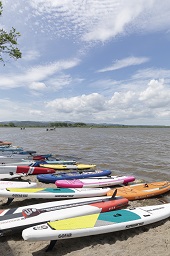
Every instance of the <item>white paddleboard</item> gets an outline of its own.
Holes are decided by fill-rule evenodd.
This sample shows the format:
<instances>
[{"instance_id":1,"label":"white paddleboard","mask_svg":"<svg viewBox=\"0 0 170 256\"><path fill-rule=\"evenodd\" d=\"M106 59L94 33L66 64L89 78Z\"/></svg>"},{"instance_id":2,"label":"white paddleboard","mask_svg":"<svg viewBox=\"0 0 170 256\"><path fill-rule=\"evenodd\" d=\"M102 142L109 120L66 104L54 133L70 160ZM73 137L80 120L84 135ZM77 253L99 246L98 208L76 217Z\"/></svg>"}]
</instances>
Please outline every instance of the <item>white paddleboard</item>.
<instances>
[{"instance_id":1,"label":"white paddleboard","mask_svg":"<svg viewBox=\"0 0 170 256\"><path fill-rule=\"evenodd\" d=\"M13 181L9 180L9 181L4 180L0 180L0 190L2 190L8 188L30 188L38 186L36 185L38 184L34 182L22 181Z\"/></svg>"},{"instance_id":2,"label":"white paddleboard","mask_svg":"<svg viewBox=\"0 0 170 256\"><path fill-rule=\"evenodd\" d=\"M8 173L6 174L0 174L0 180L5 180L3 179L8 180L18 179L25 176L27 175L25 174L16 174L10 173L12 174Z\"/></svg>"},{"instance_id":3,"label":"white paddleboard","mask_svg":"<svg viewBox=\"0 0 170 256\"><path fill-rule=\"evenodd\" d=\"M8 188L0 190L0 197L15 198L51 198L55 199L68 198L76 198L89 197L102 196L106 195L110 188L85 188L77 189L59 188Z\"/></svg>"},{"instance_id":4,"label":"white paddleboard","mask_svg":"<svg viewBox=\"0 0 170 256\"><path fill-rule=\"evenodd\" d=\"M10 163L9 162L7 163L0 163L0 167L3 166L29 166L35 163L35 161L29 160L27 161L14 162Z\"/></svg>"},{"instance_id":5,"label":"white paddleboard","mask_svg":"<svg viewBox=\"0 0 170 256\"><path fill-rule=\"evenodd\" d=\"M49 222L45 224L39 225L23 230L22 235L24 240L30 241L49 240L54 240L67 239L101 234L140 227L149 224L165 219L170 217L170 203L166 204L141 207L129 209L124 209L118 210L102 213L98 213L76 217L66 219L52 222Z\"/></svg>"},{"instance_id":6,"label":"white paddleboard","mask_svg":"<svg viewBox=\"0 0 170 256\"><path fill-rule=\"evenodd\" d=\"M103 211L109 210L122 207L128 204L128 200L124 198L118 197L113 197L115 198L104 196L106 197L97 197L77 199L64 200L38 204L30 205L23 207L0 210L0 235L4 235L10 232L15 232L20 231L27 227L35 225L44 223L48 221L57 220L87 214L94 212L99 211L99 207ZM98 209L95 208L98 207Z\"/></svg>"}]
</instances>

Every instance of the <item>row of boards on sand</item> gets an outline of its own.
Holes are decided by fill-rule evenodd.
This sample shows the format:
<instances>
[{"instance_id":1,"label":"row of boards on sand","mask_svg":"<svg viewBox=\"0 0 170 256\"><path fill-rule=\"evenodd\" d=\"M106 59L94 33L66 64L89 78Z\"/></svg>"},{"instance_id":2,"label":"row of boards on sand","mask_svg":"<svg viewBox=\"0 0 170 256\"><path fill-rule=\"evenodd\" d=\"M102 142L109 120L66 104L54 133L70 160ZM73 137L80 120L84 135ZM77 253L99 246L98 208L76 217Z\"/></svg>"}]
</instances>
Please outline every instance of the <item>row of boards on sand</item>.
<instances>
[{"instance_id":1,"label":"row of boards on sand","mask_svg":"<svg viewBox=\"0 0 170 256\"><path fill-rule=\"evenodd\" d=\"M115 176L107 177L103 176L105 177L99 177L101 178L95 177L87 179L77 180L79 179L69 180L59 180L55 182L55 185L59 188L88 188L107 187L122 184L126 184L135 180L136 179L132 176ZM14 182L11 181L11 185L13 186L10 186L10 181L8 181L8 188L13 187ZM0 184L4 182L0 181ZM1 185L0 187L1 189ZM17 185L17 182L16 183Z\"/></svg>"},{"instance_id":2,"label":"row of boards on sand","mask_svg":"<svg viewBox=\"0 0 170 256\"><path fill-rule=\"evenodd\" d=\"M32 166L18 165L20 166L13 165L15 166L7 165L1 165L0 168L0 174L13 173L26 173L30 175L33 174L42 174L55 173L57 169L58 170L72 170L70 169L76 170L80 170L91 169L95 167L95 165L87 165L83 164L73 165L61 165L57 164L58 168L53 168L57 165L44 165L36 167Z\"/></svg>"},{"instance_id":3,"label":"row of boards on sand","mask_svg":"<svg viewBox=\"0 0 170 256\"><path fill-rule=\"evenodd\" d=\"M82 170L93 169L97 166L96 165L90 164L78 164L74 163L74 161L70 162L72 161L46 161L42 162L38 161L36 162L32 160L23 161L10 163L10 166L26 166L39 167L43 167L48 169L63 170ZM0 163L0 169L2 169L1 167L6 166L10 167L9 166L9 163L5 163L5 161L3 161Z\"/></svg>"},{"instance_id":4,"label":"row of boards on sand","mask_svg":"<svg viewBox=\"0 0 170 256\"><path fill-rule=\"evenodd\" d=\"M38 173L37 178L40 182L47 183L55 183L56 180L67 179L78 179L82 178L99 177L107 176L111 175L111 171L109 170L96 170L94 171L77 171L61 172L53 174L39 174ZM14 173L13 174L12 169L8 169L11 170L9 173L0 174L0 180L5 179L11 179L18 178L25 175L29 175L30 172L34 174L36 172L41 172L41 167L40 169L38 168L34 169L29 167L25 168L24 166L25 173L20 172L24 169L17 168L19 169L19 173ZM15 167L14 172L16 169ZM5 171L7 170L6 168Z\"/></svg>"},{"instance_id":5,"label":"row of boards on sand","mask_svg":"<svg viewBox=\"0 0 170 256\"><path fill-rule=\"evenodd\" d=\"M25 159L22 158L21 160L23 161L15 162L10 162L10 165L18 166L28 165L36 167L40 167L40 164L51 164L68 165L75 165L76 163L76 161L74 160L66 161L68 160L55 160L37 161L33 160ZM0 166L2 166L9 165L9 163L5 158L3 162L3 158L2 160L0 156L1 161Z\"/></svg>"},{"instance_id":6,"label":"row of boards on sand","mask_svg":"<svg viewBox=\"0 0 170 256\"><path fill-rule=\"evenodd\" d=\"M73 198L92 197L99 196L111 196L115 193L115 189L105 188L7 188L5 189L1 189L0 192L0 197L12 198L46 198L50 199ZM129 200L134 200L138 199L147 198L160 195L165 193L169 191L170 189L170 182L166 181L161 181L163 182L156 182L145 184L147 183L136 184L125 186L115 188L117 192L117 196L125 197Z\"/></svg>"},{"instance_id":7,"label":"row of boards on sand","mask_svg":"<svg viewBox=\"0 0 170 256\"><path fill-rule=\"evenodd\" d=\"M0 210L0 232L2 236L11 232L22 231L22 235L24 239L29 241L48 240L52 240L66 239L112 232L134 228L142 226L162 220L166 218L170 217L170 203L166 204L124 209L124 206L127 206L129 200L114 195L113 197L101 197L65 200L38 204L15 208Z\"/></svg>"},{"instance_id":8,"label":"row of boards on sand","mask_svg":"<svg viewBox=\"0 0 170 256\"><path fill-rule=\"evenodd\" d=\"M44 223L50 221L58 220L63 219L70 217L79 216L86 214L98 213L112 210L127 206L129 200L121 197L108 197L97 197L77 199L62 200L58 201L44 203L31 205L23 207L16 208L3 210L0 210L0 232L2 236L10 232L14 232L21 231L25 228L35 225Z\"/></svg>"}]
</instances>

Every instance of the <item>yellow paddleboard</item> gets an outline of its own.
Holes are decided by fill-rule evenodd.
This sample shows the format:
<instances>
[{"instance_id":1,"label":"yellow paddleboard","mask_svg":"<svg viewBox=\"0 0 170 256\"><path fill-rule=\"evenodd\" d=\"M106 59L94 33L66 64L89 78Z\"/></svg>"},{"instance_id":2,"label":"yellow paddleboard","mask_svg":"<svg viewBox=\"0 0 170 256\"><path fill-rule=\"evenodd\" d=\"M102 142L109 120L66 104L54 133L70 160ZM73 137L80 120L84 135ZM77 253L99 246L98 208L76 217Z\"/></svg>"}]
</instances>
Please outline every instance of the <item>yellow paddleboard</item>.
<instances>
[{"instance_id":1,"label":"yellow paddleboard","mask_svg":"<svg viewBox=\"0 0 170 256\"><path fill-rule=\"evenodd\" d=\"M96 165L90 164L79 164L69 165L53 164L40 164L41 167L50 168L58 170L71 170L69 169L77 170L92 169L96 167Z\"/></svg>"}]
</instances>

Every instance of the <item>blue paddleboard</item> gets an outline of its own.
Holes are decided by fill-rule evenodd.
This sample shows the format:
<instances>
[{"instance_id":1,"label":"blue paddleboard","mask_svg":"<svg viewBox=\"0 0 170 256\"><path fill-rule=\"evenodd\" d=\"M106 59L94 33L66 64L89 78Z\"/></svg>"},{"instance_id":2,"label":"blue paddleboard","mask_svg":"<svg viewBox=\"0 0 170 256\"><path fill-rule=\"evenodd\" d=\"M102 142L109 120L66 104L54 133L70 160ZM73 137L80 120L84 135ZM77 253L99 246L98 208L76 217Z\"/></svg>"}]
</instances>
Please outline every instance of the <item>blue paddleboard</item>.
<instances>
[{"instance_id":1,"label":"blue paddleboard","mask_svg":"<svg viewBox=\"0 0 170 256\"><path fill-rule=\"evenodd\" d=\"M98 170L94 171L87 171L77 172L79 171L70 172L55 174L43 174L37 175L37 179L41 182L46 183L54 183L58 180L69 179L69 180L76 179L88 178L95 177L107 176L111 175L111 171L109 170Z\"/></svg>"}]
</instances>

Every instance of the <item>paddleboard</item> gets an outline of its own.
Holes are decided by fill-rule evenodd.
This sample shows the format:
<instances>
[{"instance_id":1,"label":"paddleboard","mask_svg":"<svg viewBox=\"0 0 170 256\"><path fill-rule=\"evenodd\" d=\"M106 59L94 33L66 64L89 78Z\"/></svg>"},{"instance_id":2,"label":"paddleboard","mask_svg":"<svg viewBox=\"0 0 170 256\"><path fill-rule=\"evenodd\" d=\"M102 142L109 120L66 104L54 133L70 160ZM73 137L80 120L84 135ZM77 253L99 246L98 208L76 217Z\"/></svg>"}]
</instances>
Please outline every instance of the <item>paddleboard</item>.
<instances>
[{"instance_id":1,"label":"paddleboard","mask_svg":"<svg viewBox=\"0 0 170 256\"><path fill-rule=\"evenodd\" d=\"M67 172L56 174L43 174L37 175L37 179L41 182L46 183L55 183L55 181L59 180L63 180L67 179L67 180L87 178L94 177L108 176L111 175L111 171L109 170L97 170L93 172L84 171L80 172L75 171L73 172Z\"/></svg>"},{"instance_id":2,"label":"paddleboard","mask_svg":"<svg viewBox=\"0 0 170 256\"><path fill-rule=\"evenodd\" d=\"M0 166L0 174L15 173L13 174L18 173L25 173L29 175L43 174L48 173L55 173L55 170L53 169L41 167L24 166L9 166L11 165L7 166L6 165L4 166Z\"/></svg>"},{"instance_id":3,"label":"paddleboard","mask_svg":"<svg viewBox=\"0 0 170 256\"><path fill-rule=\"evenodd\" d=\"M132 176L110 176L112 177L103 178L105 177L97 178L82 179L66 180L58 180L54 183L57 187L66 188L77 188L94 187L104 187L117 185L122 184L126 184L135 180L136 179Z\"/></svg>"},{"instance_id":4,"label":"paddleboard","mask_svg":"<svg viewBox=\"0 0 170 256\"><path fill-rule=\"evenodd\" d=\"M42 161L44 160L38 160L40 161L36 161L32 166L40 166L42 164L47 164L54 165L52 164L57 165L55 164L64 165L75 165L76 163L76 161L74 160L46 160Z\"/></svg>"},{"instance_id":5,"label":"paddleboard","mask_svg":"<svg viewBox=\"0 0 170 256\"><path fill-rule=\"evenodd\" d=\"M20 160L18 161L22 160L23 156L24 155L16 154L10 154L6 155L8 154L2 154L4 155L0 155L0 159L2 163L3 160L4 163L10 160L10 161L13 160L17 159L17 161ZM32 156L29 155L26 157L30 157L29 156L32 158ZM1 151L0 154L2 153Z\"/></svg>"},{"instance_id":6,"label":"paddleboard","mask_svg":"<svg viewBox=\"0 0 170 256\"><path fill-rule=\"evenodd\" d=\"M4 181L0 180L0 191L1 189L10 188L27 188L36 187L37 185L38 184L34 182L18 181Z\"/></svg>"},{"instance_id":7,"label":"paddleboard","mask_svg":"<svg viewBox=\"0 0 170 256\"><path fill-rule=\"evenodd\" d=\"M22 147L14 146L0 146L0 151L3 152L19 152L23 151L23 148Z\"/></svg>"},{"instance_id":8,"label":"paddleboard","mask_svg":"<svg viewBox=\"0 0 170 256\"><path fill-rule=\"evenodd\" d=\"M13 166L36 166L34 165L35 161L31 160L27 160L27 161L13 162L4 163L6 161L2 161L4 162L2 163L0 163L0 167L3 166L10 166L8 165Z\"/></svg>"},{"instance_id":9,"label":"paddleboard","mask_svg":"<svg viewBox=\"0 0 170 256\"><path fill-rule=\"evenodd\" d=\"M23 239L28 241L51 240L57 240L88 236L101 234L140 227L149 224L160 221L169 217L170 217L170 203L167 204L157 205L117 210L103 213L98 213L76 217L50 222L45 224L39 225L23 230L22 235Z\"/></svg>"},{"instance_id":10,"label":"paddleboard","mask_svg":"<svg viewBox=\"0 0 170 256\"><path fill-rule=\"evenodd\" d=\"M117 188L117 194L118 196L122 196L127 198L130 200L142 199L157 196L163 194L169 191L170 191L170 182L166 181L161 181L159 182L145 183L130 185L119 188ZM110 190L107 194L109 196L111 196L114 192L114 190Z\"/></svg>"},{"instance_id":11,"label":"paddleboard","mask_svg":"<svg viewBox=\"0 0 170 256\"><path fill-rule=\"evenodd\" d=\"M21 231L25 228L35 225L45 223L49 221L58 220L91 213L108 211L126 206L128 204L128 200L124 198L120 197L113 197L97 197L78 199L74 199L58 201L39 204L30 205L23 207L16 208L5 210L0 210L0 236L4 235L10 232L14 232Z\"/></svg>"},{"instance_id":12,"label":"paddleboard","mask_svg":"<svg viewBox=\"0 0 170 256\"><path fill-rule=\"evenodd\" d=\"M76 198L89 197L102 196L106 195L110 188L83 188L79 189L59 188L21 188L23 189L15 188L8 188L0 190L0 197L15 198L51 198L55 199L68 198Z\"/></svg>"},{"instance_id":13,"label":"paddleboard","mask_svg":"<svg viewBox=\"0 0 170 256\"><path fill-rule=\"evenodd\" d=\"M97 166L96 165L90 164L74 164L70 165L50 164L40 164L41 167L52 168L58 170L71 170L69 169L78 170L93 169Z\"/></svg>"},{"instance_id":14,"label":"paddleboard","mask_svg":"<svg viewBox=\"0 0 170 256\"><path fill-rule=\"evenodd\" d=\"M0 174L0 180L8 180L19 179L25 176L27 175L25 174L21 174L23 173L19 174L15 174L11 173L12 174L8 173L10 174Z\"/></svg>"},{"instance_id":15,"label":"paddleboard","mask_svg":"<svg viewBox=\"0 0 170 256\"><path fill-rule=\"evenodd\" d=\"M39 154L41 155L37 155L33 156L33 160L45 160L52 156L52 154Z\"/></svg>"},{"instance_id":16,"label":"paddleboard","mask_svg":"<svg viewBox=\"0 0 170 256\"><path fill-rule=\"evenodd\" d=\"M13 153L7 152L9 153L0 152L0 154L3 153L0 157L1 158L4 160L5 158L5 160L14 159L19 159L23 161L34 160L36 161L37 159L38 161L43 159L43 160L47 158L45 157L51 156L51 154L41 155L34 155L34 153L31 153L36 151L25 151L27 152L23 154L23 152L19 152L15 154ZM23 160L23 156L25 157Z\"/></svg>"}]
</instances>

